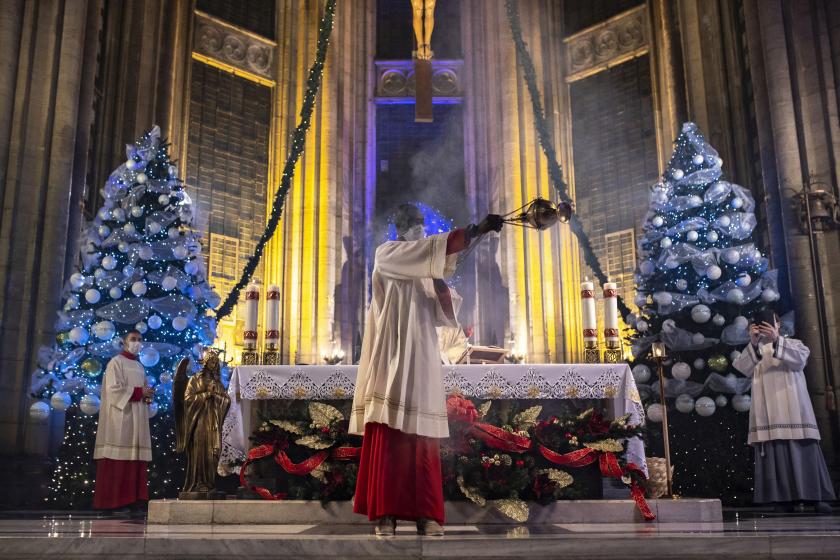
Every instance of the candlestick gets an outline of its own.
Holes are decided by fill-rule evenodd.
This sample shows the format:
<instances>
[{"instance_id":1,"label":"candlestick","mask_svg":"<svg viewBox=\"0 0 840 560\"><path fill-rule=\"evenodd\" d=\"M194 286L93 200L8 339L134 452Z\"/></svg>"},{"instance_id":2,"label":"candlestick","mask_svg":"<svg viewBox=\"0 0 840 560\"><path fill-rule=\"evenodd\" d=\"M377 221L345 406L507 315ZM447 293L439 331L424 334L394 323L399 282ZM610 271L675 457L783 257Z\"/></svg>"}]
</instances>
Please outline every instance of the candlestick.
<instances>
[{"instance_id":1,"label":"candlestick","mask_svg":"<svg viewBox=\"0 0 840 560\"><path fill-rule=\"evenodd\" d=\"M584 347L584 363L596 363L600 362L600 357L598 349L597 323L594 290L594 284L586 277L584 282L581 283L581 291Z\"/></svg>"},{"instance_id":2,"label":"candlestick","mask_svg":"<svg viewBox=\"0 0 840 560\"><path fill-rule=\"evenodd\" d=\"M621 345L619 335L619 326L617 302L617 287L616 283L610 282L606 282L603 287L604 305L604 330L605 344L604 361L607 363L617 363L621 361L622 357Z\"/></svg>"},{"instance_id":3,"label":"candlestick","mask_svg":"<svg viewBox=\"0 0 840 560\"><path fill-rule=\"evenodd\" d=\"M246 298L245 321L243 336L245 349L256 349L257 339L258 311L259 305L259 286L255 284L249 284L246 290Z\"/></svg>"},{"instance_id":4,"label":"candlestick","mask_svg":"<svg viewBox=\"0 0 840 560\"><path fill-rule=\"evenodd\" d=\"M266 309L264 334L265 348L263 354L263 365L277 365L279 361L279 354L277 351L279 340L279 314L280 288L276 285L270 285L267 290L266 297Z\"/></svg>"}]
</instances>

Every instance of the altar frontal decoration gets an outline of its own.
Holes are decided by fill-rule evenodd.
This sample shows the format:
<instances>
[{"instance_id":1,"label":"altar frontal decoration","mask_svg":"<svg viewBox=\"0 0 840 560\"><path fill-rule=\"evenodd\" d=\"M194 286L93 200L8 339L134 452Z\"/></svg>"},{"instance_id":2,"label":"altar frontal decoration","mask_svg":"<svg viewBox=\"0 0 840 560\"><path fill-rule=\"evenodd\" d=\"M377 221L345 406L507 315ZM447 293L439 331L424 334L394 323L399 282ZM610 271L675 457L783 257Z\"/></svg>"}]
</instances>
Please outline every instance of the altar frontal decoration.
<instances>
[{"instance_id":1,"label":"altar frontal decoration","mask_svg":"<svg viewBox=\"0 0 840 560\"><path fill-rule=\"evenodd\" d=\"M452 500L469 500L482 507L493 507L516 522L526 522L529 515L528 500L544 505L557 500L579 497L582 490L576 479L609 477L619 479L627 485L645 520L655 519L643 495L645 476L640 466L626 461L623 455L626 439L641 436L641 427L627 423L629 415L608 421L591 407L581 413L543 416L543 405L522 407L515 401L477 401L453 393L447 400L450 437L442 441L441 450L445 498ZM338 406L316 401L280 401L270 416L265 418L251 438L254 445L240 468L240 484L267 500L294 499L347 500L353 497L362 439L347 433L347 417L350 402L344 401Z\"/></svg>"}]
</instances>

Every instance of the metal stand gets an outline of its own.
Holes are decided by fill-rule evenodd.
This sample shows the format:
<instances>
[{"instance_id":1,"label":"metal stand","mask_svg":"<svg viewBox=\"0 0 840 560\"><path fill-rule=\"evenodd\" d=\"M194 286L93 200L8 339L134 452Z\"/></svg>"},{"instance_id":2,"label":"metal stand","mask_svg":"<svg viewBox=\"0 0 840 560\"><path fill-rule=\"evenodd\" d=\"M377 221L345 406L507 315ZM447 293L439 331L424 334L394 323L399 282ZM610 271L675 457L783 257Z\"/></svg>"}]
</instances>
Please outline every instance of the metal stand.
<instances>
[{"instance_id":1,"label":"metal stand","mask_svg":"<svg viewBox=\"0 0 840 560\"><path fill-rule=\"evenodd\" d=\"M600 353L597 341L584 341L584 363L591 364L600 363Z\"/></svg>"},{"instance_id":2,"label":"metal stand","mask_svg":"<svg viewBox=\"0 0 840 560\"><path fill-rule=\"evenodd\" d=\"M260 359L259 353L254 349L248 349L242 353L242 357L241 361L242 365L259 365Z\"/></svg>"},{"instance_id":3,"label":"metal stand","mask_svg":"<svg viewBox=\"0 0 840 560\"><path fill-rule=\"evenodd\" d=\"M665 397L665 382L663 366L664 357L657 357L658 367L660 401L662 410L662 426L663 442L666 467L667 495L663 497L674 498L672 486L672 471L670 453L667 408Z\"/></svg>"},{"instance_id":4,"label":"metal stand","mask_svg":"<svg viewBox=\"0 0 840 560\"><path fill-rule=\"evenodd\" d=\"M617 364L623 361L623 352L621 348L620 342L614 341L607 341L605 350L604 351L604 363L613 363Z\"/></svg>"}]
</instances>

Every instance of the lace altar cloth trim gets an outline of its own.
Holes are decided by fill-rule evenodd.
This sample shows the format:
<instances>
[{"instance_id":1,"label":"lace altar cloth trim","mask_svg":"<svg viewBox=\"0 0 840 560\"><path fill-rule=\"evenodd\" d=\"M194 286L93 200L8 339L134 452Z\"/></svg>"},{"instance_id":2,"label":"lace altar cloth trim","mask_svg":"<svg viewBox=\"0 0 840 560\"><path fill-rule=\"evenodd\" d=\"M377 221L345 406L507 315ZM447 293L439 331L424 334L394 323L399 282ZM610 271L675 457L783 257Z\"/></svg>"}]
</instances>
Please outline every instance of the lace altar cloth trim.
<instances>
[{"instance_id":1,"label":"lace altar cloth trim","mask_svg":"<svg viewBox=\"0 0 840 560\"><path fill-rule=\"evenodd\" d=\"M444 385L447 394L458 393L468 397L487 399L610 399L613 404L612 411L616 417L630 413L630 423L644 423L645 417L641 399L629 366L625 364L541 364L499 365L443 365ZM243 401L274 399L301 399L310 400L349 399L353 397L357 365L319 366L281 366L239 366L233 372L228 389L231 399L231 405L223 426L219 473L225 475L239 471L230 464L244 459L248 448L248 437L251 433L250 410L243 414ZM642 442L635 438L628 443L627 459L645 470L646 464Z\"/></svg>"}]
</instances>

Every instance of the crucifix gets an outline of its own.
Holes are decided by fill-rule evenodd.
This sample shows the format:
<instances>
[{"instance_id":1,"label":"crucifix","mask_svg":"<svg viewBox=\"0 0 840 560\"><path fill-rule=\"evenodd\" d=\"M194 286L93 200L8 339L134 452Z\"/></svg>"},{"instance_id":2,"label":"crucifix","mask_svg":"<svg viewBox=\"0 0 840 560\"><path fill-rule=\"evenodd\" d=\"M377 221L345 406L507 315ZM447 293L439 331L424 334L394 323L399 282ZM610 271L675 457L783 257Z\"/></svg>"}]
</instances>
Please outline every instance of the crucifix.
<instances>
[{"instance_id":1,"label":"crucifix","mask_svg":"<svg viewBox=\"0 0 840 560\"><path fill-rule=\"evenodd\" d=\"M413 27L417 48L414 52L415 86L415 122L433 122L432 101L432 72L431 59L433 55L431 48L431 37L434 25L434 11L436 0L411 0L413 20Z\"/></svg>"}]
</instances>

